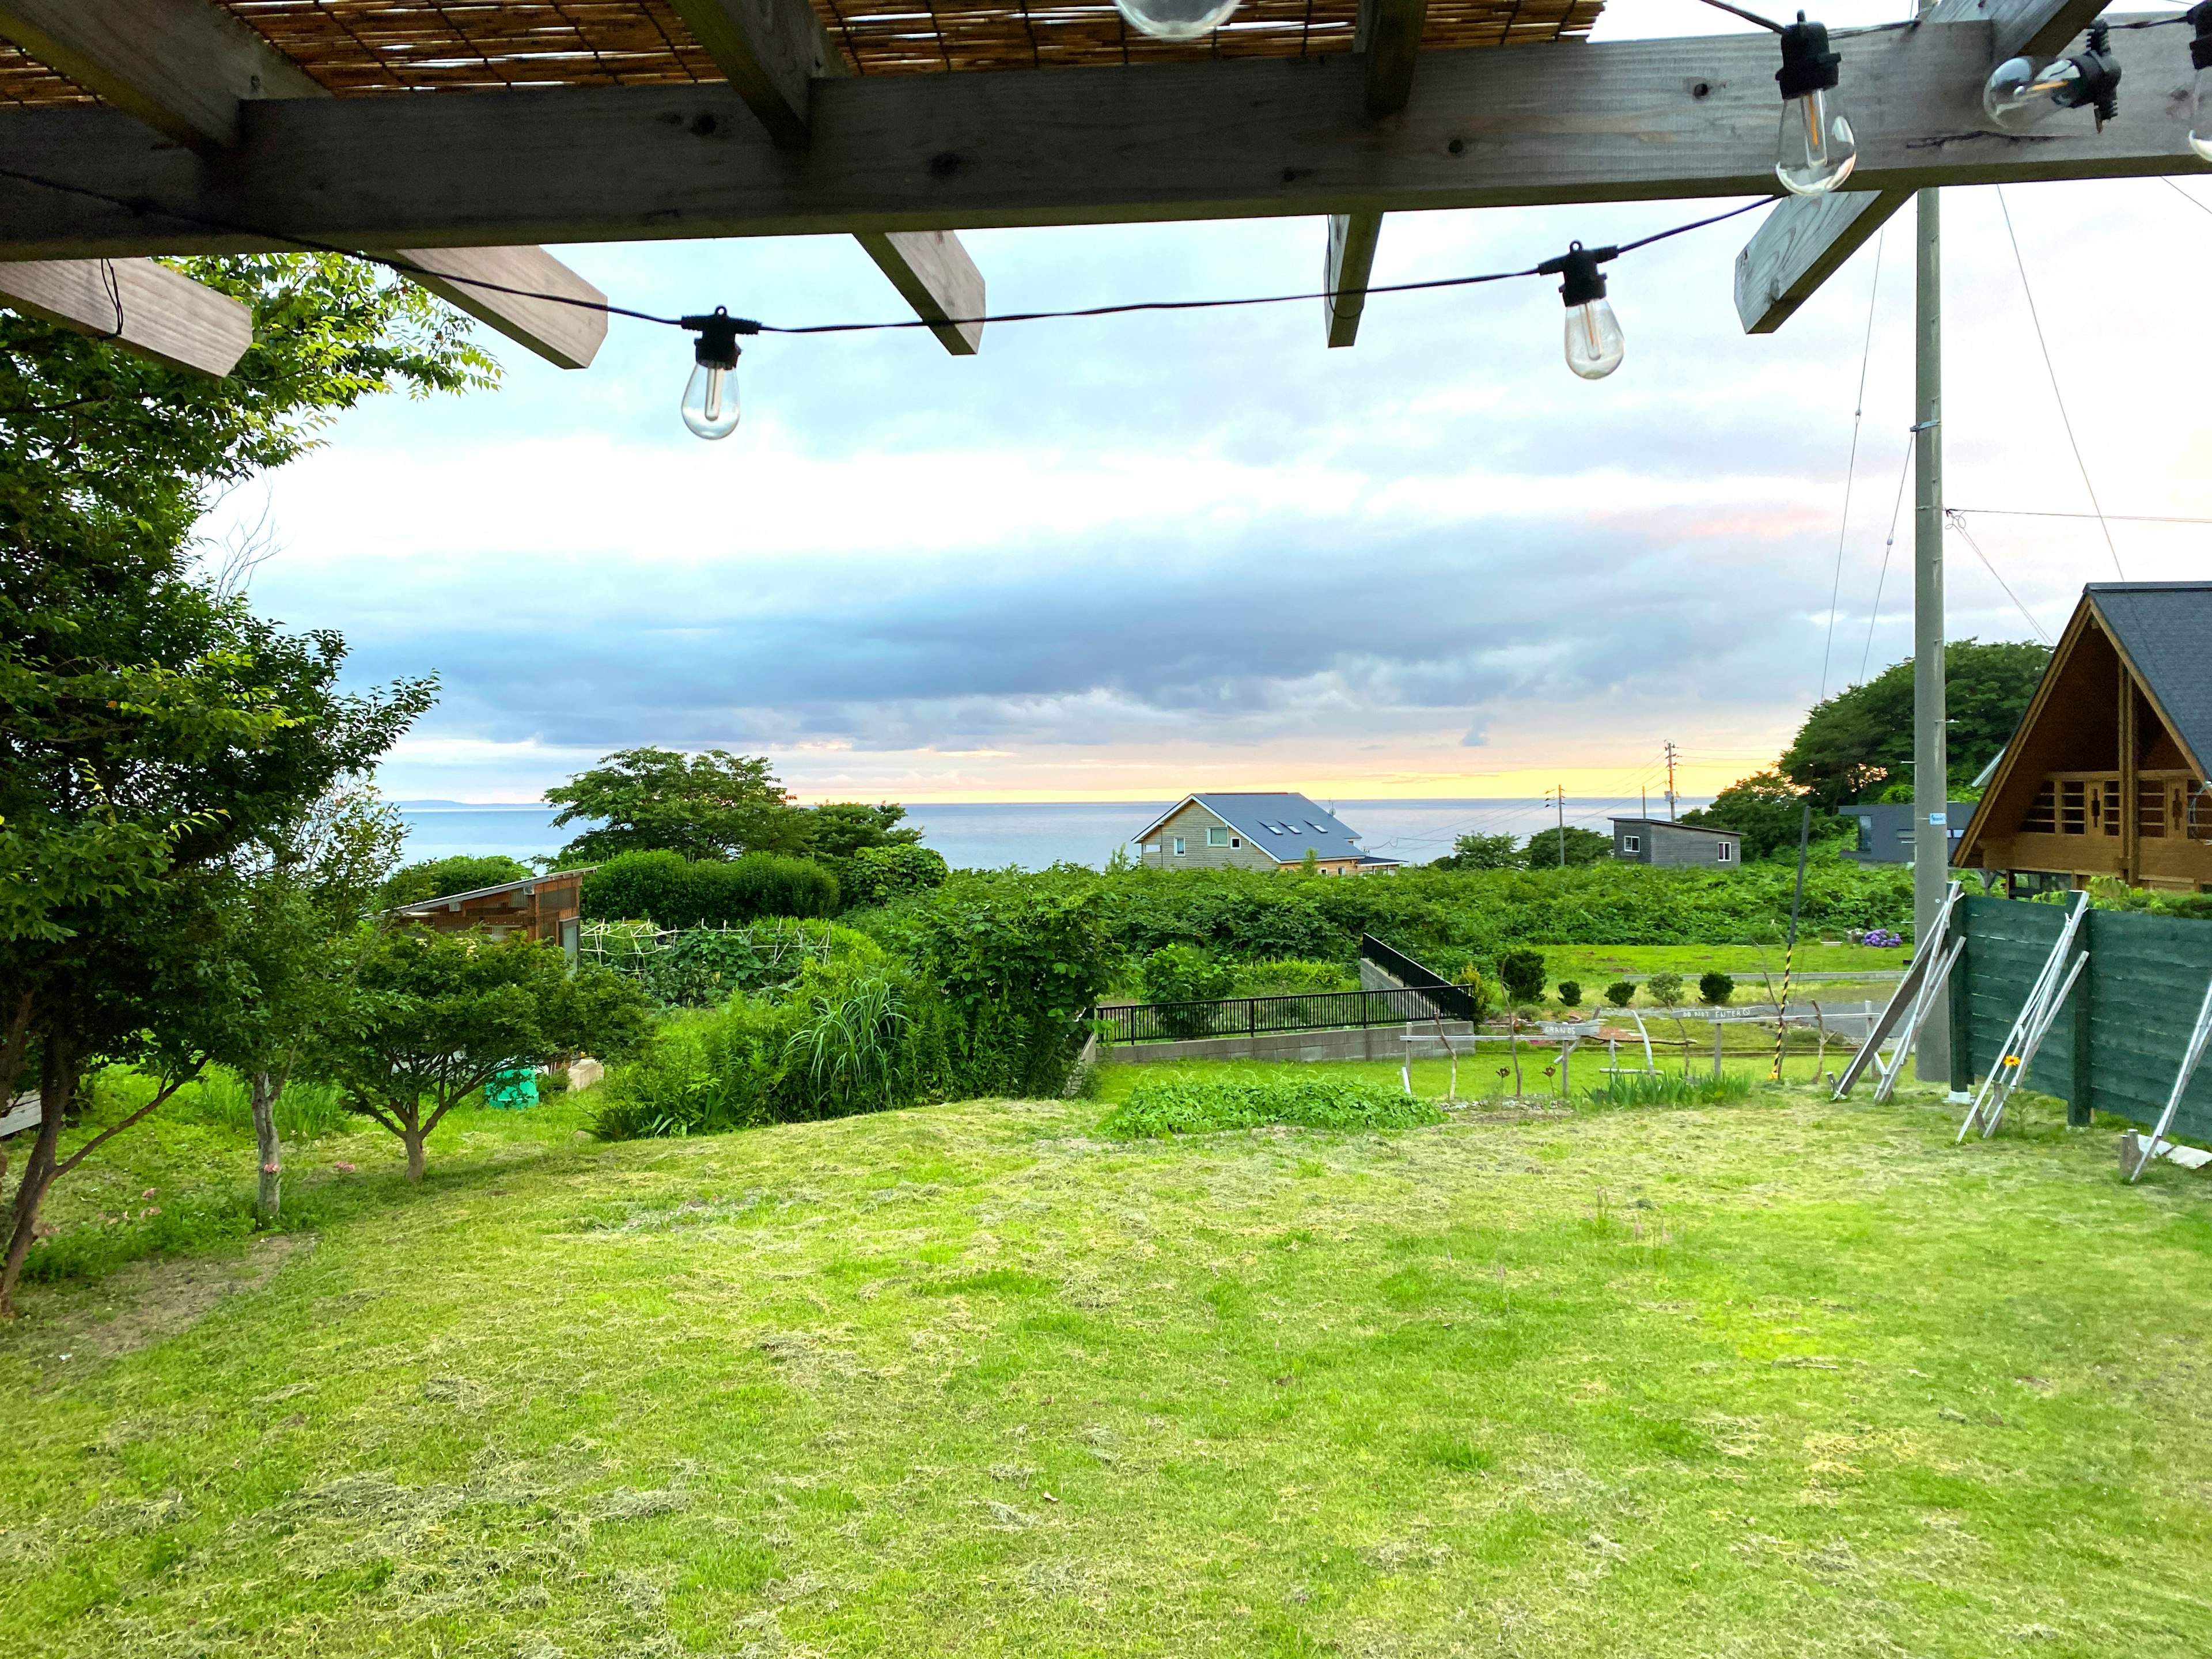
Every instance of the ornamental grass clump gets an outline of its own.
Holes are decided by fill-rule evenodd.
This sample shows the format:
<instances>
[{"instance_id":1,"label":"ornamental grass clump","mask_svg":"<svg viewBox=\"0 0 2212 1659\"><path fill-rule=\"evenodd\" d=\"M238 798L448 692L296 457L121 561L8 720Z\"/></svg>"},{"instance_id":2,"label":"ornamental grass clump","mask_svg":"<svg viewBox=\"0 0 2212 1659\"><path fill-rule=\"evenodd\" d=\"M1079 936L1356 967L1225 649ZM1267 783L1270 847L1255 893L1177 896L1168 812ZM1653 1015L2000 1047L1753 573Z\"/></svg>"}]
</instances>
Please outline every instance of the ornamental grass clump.
<instances>
[{"instance_id":1,"label":"ornamental grass clump","mask_svg":"<svg viewBox=\"0 0 2212 1659\"><path fill-rule=\"evenodd\" d=\"M1587 1091L1582 1098L1586 1105L1606 1109L1698 1106L1740 1103L1751 1097L1754 1085L1750 1076L1737 1073L1692 1077L1674 1073L1622 1073L1613 1075L1603 1086Z\"/></svg>"},{"instance_id":2,"label":"ornamental grass clump","mask_svg":"<svg viewBox=\"0 0 2212 1659\"><path fill-rule=\"evenodd\" d=\"M1098 1127L1100 1134L1123 1139L1152 1139L1280 1125L1331 1130L1364 1131L1425 1127L1444 1121L1444 1114L1431 1103L1417 1100L1380 1083L1314 1078L1201 1080L1188 1077L1170 1076L1140 1082L1127 1101L1109 1113Z\"/></svg>"}]
</instances>

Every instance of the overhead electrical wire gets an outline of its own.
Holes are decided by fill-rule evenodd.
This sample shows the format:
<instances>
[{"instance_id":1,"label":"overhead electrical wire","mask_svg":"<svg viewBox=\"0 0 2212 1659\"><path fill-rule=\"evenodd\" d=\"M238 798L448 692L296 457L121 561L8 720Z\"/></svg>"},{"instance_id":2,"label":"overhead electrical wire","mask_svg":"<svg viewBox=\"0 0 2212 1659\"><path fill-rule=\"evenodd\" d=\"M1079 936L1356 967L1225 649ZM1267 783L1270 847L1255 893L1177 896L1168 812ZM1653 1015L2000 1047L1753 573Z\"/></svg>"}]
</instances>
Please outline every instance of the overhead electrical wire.
<instances>
[{"instance_id":1,"label":"overhead electrical wire","mask_svg":"<svg viewBox=\"0 0 2212 1659\"><path fill-rule=\"evenodd\" d=\"M1955 510L1947 510L1945 516L1950 526L1966 544L2021 615L2041 642L2047 646L2053 642L2039 622L2013 591L1969 531L1961 515Z\"/></svg>"},{"instance_id":2,"label":"overhead electrical wire","mask_svg":"<svg viewBox=\"0 0 2212 1659\"><path fill-rule=\"evenodd\" d=\"M2073 428L2045 336L2006 201L2003 188L1996 185L1996 193L2015 259L2033 326L2063 427L2117 573L2125 580L2125 573L2098 499Z\"/></svg>"},{"instance_id":3,"label":"overhead electrical wire","mask_svg":"<svg viewBox=\"0 0 2212 1659\"><path fill-rule=\"evenodd\" d=\"M1863 411L1864 396L1870 362L1871 340L1875 325L1886 228L1878 236L1869 297L1867 325L1863 348L1863 359L1855 404L1853 423L1832 586L1831 605L1825 641L1819 701L1825 701L1839 599L1840 580Z\"/></svg>"}]
</instances>

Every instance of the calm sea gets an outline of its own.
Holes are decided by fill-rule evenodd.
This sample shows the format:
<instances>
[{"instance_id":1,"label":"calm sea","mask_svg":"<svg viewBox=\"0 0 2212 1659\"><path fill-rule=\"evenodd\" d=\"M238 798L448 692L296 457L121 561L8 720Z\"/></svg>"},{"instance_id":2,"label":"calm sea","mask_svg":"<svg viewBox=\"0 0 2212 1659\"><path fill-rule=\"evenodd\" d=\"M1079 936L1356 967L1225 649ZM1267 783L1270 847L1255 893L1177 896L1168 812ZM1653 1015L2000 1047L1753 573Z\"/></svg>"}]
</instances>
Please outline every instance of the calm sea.
<instances>
[{"instance_id":1,"label":"calm sea","mask_svg":"<svg viewBox=\"0 0 2212 1659\"><path fill-rule=\"evenodd\" d=\"M957 867L1038 869L1061 861L1098 866L1172 804L1161 802L947 804L908 803L908 822L923 829L926 841ZM1422 863L1449 851L1455 836L1468 833L1510 833L1524 836L1557 821L1541 799L1498 799L1322 801L1358 835L1365 852ZM397 803L408 828L407 858L413 860L454 855L502 853L520 859L556 854L574 831L551 829L553 809L544 806L417 801ZM1607 811L1635 812L1635 801L1579 803L1569 800L1568 823L1602 830Z\"/></svg>"}]
</instances>

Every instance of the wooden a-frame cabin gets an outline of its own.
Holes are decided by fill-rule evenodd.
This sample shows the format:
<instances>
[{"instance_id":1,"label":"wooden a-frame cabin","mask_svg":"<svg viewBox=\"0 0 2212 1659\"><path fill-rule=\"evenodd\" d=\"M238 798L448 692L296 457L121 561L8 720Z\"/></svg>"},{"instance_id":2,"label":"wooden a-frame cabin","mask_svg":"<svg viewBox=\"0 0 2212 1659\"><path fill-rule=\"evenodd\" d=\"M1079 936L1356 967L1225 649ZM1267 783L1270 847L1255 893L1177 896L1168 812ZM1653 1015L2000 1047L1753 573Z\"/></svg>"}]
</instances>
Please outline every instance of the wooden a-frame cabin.
<instances>
[{"instance_id":1,"label":"wooden a-frame cabin","mask_svg":"<svg viewBox=\"0 0 2212 1659\"><path fill-rule=\"evenodd\" d=\"M1957 866L2004 872L2009 888L2028 874L2067 876L2077 889L2097 875L2120 878L2134 887L2212 892L2212 804L2206 758L2212 754L2212 582L2088 584L2016 732L1997 763L1955 857Z\"/></svg>"}]
</instances>

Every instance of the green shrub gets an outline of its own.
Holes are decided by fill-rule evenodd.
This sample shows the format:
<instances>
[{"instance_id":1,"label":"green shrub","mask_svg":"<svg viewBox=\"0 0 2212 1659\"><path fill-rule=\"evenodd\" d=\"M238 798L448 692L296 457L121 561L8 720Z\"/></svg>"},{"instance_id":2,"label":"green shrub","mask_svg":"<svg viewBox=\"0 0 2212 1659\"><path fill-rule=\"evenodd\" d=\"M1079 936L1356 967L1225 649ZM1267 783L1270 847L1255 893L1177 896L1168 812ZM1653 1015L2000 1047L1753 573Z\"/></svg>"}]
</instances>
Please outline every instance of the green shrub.
<instances>
[{"instance_id":1,"label":"green shrub","mask_svg":"<svg viewBox=\"0 0 2212 1659\"><path fill-rule=\"evenodd\" d=\"M1386 1085L1361 1080L1313 1078L1200 1080L1174 1075L1140 1081L1127 1100L1105 1116L1098 1133L1116 1139L1156 1138L1278 1125L1354 1131L1421 1127L1443 1121L1443 1113L1431 1103L1417 1100Z\"/></svg>"},{"instance_id":2,"label":"green shrub","mask_svg":"<svg viewBox=\"0 0 2212 1659\"><path fill-rule=\"evenodd\" d=\"M1679 1006L1684 983L1681 975L1668 970L1652 974L1647 978L1646 986L1656 1005L1664 1007Z\"/></svg>"},{"instance_id":3,"label":"green shrub","mask_svg":"<svg viewBox=\"0 0 2212 1659\"><path fill-rule=\"evenodd\" d=\"M583 878L580 898L581 915L587 920L649 919L664 928L737 926L769 916L823 917L836 911L838 884L829 870L813 860L771 854L748 854L735 860L690 860L667 849L618 854Z\"/></svg>"},{"instance_id":4,"label":"green shrub","mask_svg":"<svg viewBox=\"0 0 2212 1659\"><path fill-rule=\"evenodd\" d=\"M1711 970L1702 975L1698 981L1701 1002L1712 1006L1723 1006L1729 1003L1735 988L1732 976L1717 970Z\"/></svg>"},{"instance_id":5,"label":"green shrub","mask_svg":"<svg viewBox=\"0 0 2212 1659\"><path fill-rule=\"evenodd\" d=\"M1619 1073L1612 1076L1604 1086L1587 1091L1583 1098L1589 1105L1610 1108L1702 1105L1735 1103L1749 1098L1754 1088L1752 1078L1741 1073L1724 1073L1719 1076L1702 1075L1692 1077L1674 1073Z\"/></svg>"},{"instance_id":6,"label":"green shrub","mask_svg":"<svg viewBox=\"0 0 2212 1659\"><path fill-rule=\"evenodd\" d=\"M1557 987L1557 994L1561 1005L1568 1009L1580 1006L1582 1000L1582 987L1577 981L1561 981Z\"/></svg>"},{"instance_id":7,"label":"green shrub","mask_svg":"<svg viewBox=\"0 0 2212 1659\"><path fill-rule=\"evenodd\" d=\"M1540 952L1524 949L1506 951L1498 958L1498 972L1511 1004L1516 1006L1538 1005L1543 1000L1546 979L1545 960Z\"/></svg>"},{"instance_id":8,"label":"green shrub","mask_svg":"<svg viewBox=\"0 0 2212 1659\"><path fill-rule=\"evenodd\" d=\"M1093 891L1056 892L1031 886L954 880L933 896L899 935L911 959L944 993L950 1012L949 1036L952 1086L960 1097L1050 1098L1062 1091L1085 1039L1085 1014L1111 981L1120 957L1107 936L1102 903Z\"/></svg>"},{"instance_id":9,"label":"green shrub","mask_svg":"<svg viewBox=\"0 0 2212 1659\"><path fill-rule=\"evenodd\" d=\"M197 1083L179 1091L172 1105L162 1109L181 1117L220 1126L248 1136L253 1133L250 1083L228 1067L210 1065ZM275 1114L279 1137L287 1142L317 1138L352 1127L337 1089L308 1079L293 1079L279 1096Z\"/></svg>"},{"instance_id":10,"label":"green shrub","mask_svg":"<svg viewBox=\"0 0 2212 1659\"><path fill-rule=\"evenodd\" d=\"M1622 981L1613 983L1606 988L1605 994L1607 1002L1615 1007L1626 1007L1632 1002L1637 988L1633 981Z\"/></svg>"},{"instance_id":11,"label":"green shrub","mask_svg":"<svg viewBox=\"0 0 2212 1659\"><path fill-rule=\"evenodd\" d=\"M1235 964L1232 981L1226 995L1246 997L1343 993L1360 988L1356 971L1336 961L1294 958L1280 958Z\"/></svg>"},{"instance_id":12,"label":"green shrub","mask_svg":"<svg viewBox=\"0 0 2212 1659\"><path fill-rule=\"evenodd\" d=\"M1188 945L1169 945L1148 955L1140 967L1140 984L1146 1001L1154 1004L1218 1000L1230 995L1236 976L1229 966L1209 959L1204 952Z\"/></svg>"},{"instance_id":13,"label":"green shrub","mask_svg":"<svg viewBox=\"0 0 2212 1659\"><path fill-rule=\"evenodd\" d=\"M947 860L936 850L909 842L861 848L837 863L843 900L848 905L881 905L901 896L929 891L943 884L951 873Z\"/></svg>"}]
</instances>

